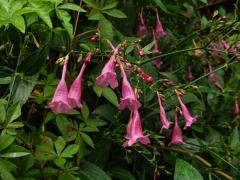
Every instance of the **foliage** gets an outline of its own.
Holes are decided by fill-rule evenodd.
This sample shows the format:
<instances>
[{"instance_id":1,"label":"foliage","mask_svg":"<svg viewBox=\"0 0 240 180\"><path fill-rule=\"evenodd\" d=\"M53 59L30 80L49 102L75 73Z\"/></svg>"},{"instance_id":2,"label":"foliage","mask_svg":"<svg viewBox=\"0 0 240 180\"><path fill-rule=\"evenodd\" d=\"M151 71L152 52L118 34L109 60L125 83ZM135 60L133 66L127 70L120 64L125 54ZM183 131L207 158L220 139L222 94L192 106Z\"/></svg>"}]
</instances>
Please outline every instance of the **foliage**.
<instances>
[{"instance_id":1,"label":"foliage","mask_svg":"<svg viewBox=\"0 0 240 180\"><path fill-rule=\"evenodd\" d=\"M117 179L121 180L148 179L240 179L240 147L239 134L240 112L235 108L238 101L240 77L240 41L239 0L229 5L225 1L189 0L170 1L164 0L63 0L0 0L0 130L0 179L6 180L19 179L71 179L102 180ZM112 54L113 47L108 46L111 42L114 46L121 45L117 58L121 56L129 73L128 80L138 93L138 98L142 105L139 110L144 134L150 138L151 143L144 145L138 142L130 147L123 147L129 117L133 115L127 110L118 110L121 99L121 71L116 67L119 87L114 89L109 87L103 88L96 84L96 79ZM65 114L54 114L48 106L52 99L62 73L62 65L67 54L69 58L66 79L69 88L82 66L87 64L82 81L82 108L76 108ZM192 115L196 116L197 122L182 132L185 145L170 145L173 125L159 133L162 125L159 119L159 110L157 92L160 92L168 119L173 123L175 111L181 109L175 91L181 94L182 99ZM152 36L156 20L156 10L158 11L166 35L155 41ZM142 36L137 36L141 11L143 14L148 33ZM89 52L94 53L91 61L87 63L85 58ZM179 116L179 127L184 128L184 118ZM152 53L156 41L160 52ZM159 59L162 64L156 68L153 63ZM148 74L153 79L145 79Z\"/></svg>"}]
</instances>

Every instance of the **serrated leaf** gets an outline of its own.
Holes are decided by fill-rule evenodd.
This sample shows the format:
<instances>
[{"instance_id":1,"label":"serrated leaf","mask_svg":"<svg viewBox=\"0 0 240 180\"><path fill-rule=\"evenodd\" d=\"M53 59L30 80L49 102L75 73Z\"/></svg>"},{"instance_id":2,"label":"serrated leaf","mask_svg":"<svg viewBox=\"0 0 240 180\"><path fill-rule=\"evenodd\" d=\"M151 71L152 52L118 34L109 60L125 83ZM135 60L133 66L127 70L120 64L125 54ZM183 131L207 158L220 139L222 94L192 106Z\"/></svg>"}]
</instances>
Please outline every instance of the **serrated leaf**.
<instances>
[{"instance_id":1,"label":"serrated leaf","mask_svg":"<svg viewBox=\"0 0 240 180\"><path fill-rule=\"evenodd\" d=\"M198 172L199 171L192 166L192 165L181 159L177 159L175 166L174 179L175 180L194 180L192 179L197 180L203 180L203 179L202 175Z\"/></svg>"},{"instance_id":2,"label":"serrated leaf","mask_svg":"<svg viewBox=\"0 0 240 180\"><path fill-rule=\"evenodd\" d=\"M54 143L56 151L58 156L60 156L61 153L64 148L65 148L66 144L65 140L61 137L58 137Z\"/></svg>"},{"instance_id":3,"label":"serrated leaf","mask_svg":"<svg viewBox=\"0 0 240 180\"><path fill-rule=\"evenodd\" d=\"M85 143L86 141L86 145L87 144L93 148L94 148L94 144L91 138L86 134L82 132L80 133L82 138L84 141Z\"/></svg>"},{"instance_id":4,"label":"serrated leaf","mask_svg":"<svg viewBox=\"0 0 240 180\"><path fill-rule=\"evenodd\" d=\"M67 145L66 149L63 149L65 150L61 153L61 157L71 158L73 155L77 153L79 149L79 145L77 144L72 144L68 146Z\"/></svg>"},{"instance_id":5,"label":"serrated leaf","mask_svg":"<svg viewBox=\"0 0 240 180\"><path fill-rule=\"evenodd\" d=\"M101 15L99 21L98 25L100 30L100 38L103 40L112 40L113 38L113 30L112 23L106 19L103 15Z\"/></svg>"},{"instance_id":6,"label":"serrated leaf","mask_svg":"<svg viewBox=\"0 0 240 180\"><path fill-rule=\"evenodd\" d=\"M75 11L80 12L86 12L86 10L85 10L78 5L71 3L65 3L57 7L60 9L66 9Z\"/></svg>"},{"instance_id":7,"label":"serrated leaf","mask_svg":"<svg viewBox=\"0 0 240 180\"><path fill-rule=\"evenodd\" d=\"M109 15L110 16L118 18L127 18L126 14L125 14L121 11L117 9L111 9L102 11L104 13Z\"/></svg>"},{"instance_id":8,"label":"serrated leaf","mask_svg":"<svg viewBox=\"0 0 240 180\"><path fill-rule=\"evenodd\" d=\"M102 95L111 103L117 107L118 107L119 101L118 103L118 98L114 91L113 90L109 88L104 88L106 89L103 89Z\"/></svg>"}]
</instances>

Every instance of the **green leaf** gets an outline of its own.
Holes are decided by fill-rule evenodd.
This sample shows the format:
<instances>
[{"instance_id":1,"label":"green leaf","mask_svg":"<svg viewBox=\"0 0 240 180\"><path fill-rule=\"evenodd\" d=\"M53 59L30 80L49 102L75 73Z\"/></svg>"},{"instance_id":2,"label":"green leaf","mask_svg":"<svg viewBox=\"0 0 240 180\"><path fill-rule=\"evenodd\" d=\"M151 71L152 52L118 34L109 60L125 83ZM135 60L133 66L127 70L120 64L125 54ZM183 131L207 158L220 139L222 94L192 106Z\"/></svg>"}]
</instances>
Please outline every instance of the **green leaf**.
<instances>
[{"instance_id":1,"label":"green leaf","mask_svg":"<svg viewBox=\"0 0 240 180\"><path fill-rule=\"evenodd\" d=\"M61 154L61 157L71 158L73 155L77 153L79 149L79 145L77 144L72 144L68 146L67 147Z\"/></svg>"},{"instance_id":2,"label":"green leaf","mask_svg":"<svg viewBox=\"0 0 240 180\"><path fill-rule=\"evenodd\" d=\"M93 89L95 93L98 97L101 97L103 90L102 88L96 85L95 86L94 84Z\"/></svg>"},{"instance_id":3,"label":"green leaf","mask_svg":"<svg viewBox=\"0 0 240 180\"><path fill-rule=\"evenodd\" d=\"M57 7L60 9L66 9L75 11L80 12L86 12L86 10L85 10L78 5L71 3L65 3Z\"/></svg>"},{"instance_id":4,"label":"green leaf","mask_svg":"<svg viewBox=\"0 0 240 180\"><path fill-rule=\"evenodd\" d=\"M28 99L31 94L32 91L37 81L38 75L33 75L35 76L24 76L23 78L17 77L14 86L14 90L12 95L13 103L20 103L20 105L23 105Z\"/></svg>"},{"instance_id":5,"label":"green leaf","mask_svg":"<svg viewBox=\"0 0 240 180\"><path fill-rule=\"evenodd\" d=\"M163 3L162 0L153 0L157 5L158 6L162 9L161 10L165 12L165 13L169 13L169 12L166 7Z\"/></svg>"},{"instance_id":6,"label":"green leaf","mask_svg":"<svg viewBox=\"0 0 240 180\"><path fill-rule=\"evenodd\" d=\"M84 141L85 142L90 146L93 148L94 148L94 144L91 138L86 134L82 132L80 132L81 136Z\"/></svg>"},{"instance_id":7,"label":"green leaf","mask_svg":"<svg viewBox=\"0 0 240 180\"><path fill-rule=\"evenodd\" d=\"M21 113L21 108L19 103L17 103L11 106L10 107L7 111L6 121L9 123L13 122L15 120L19 117L20 117Z\"/></svg>"},{"instance_id":8,"label":"green leaf","mask_svg":"<svg viewBox=\"0 0 240 180\"><path fill-rule=\"evenodd\" d=\"M15 179L11 173L5 169L0 169L0 175L3 180L15 180Z\"/></svg>"},{"instance_id":9,"label":"green leaf","mask_svg":"<svg viewBox=\"0 0 240 180\"><path fill-rule=\"evenodd\" d=\"M60 131L64 137L64 138L67 137L68 137L68 128L72 126L71 125L67 118L66 117L62 115L58 115L56 118L56 120L57 126Z\"/></svg>"},{"instance_id":10,"label":"green leaf","mask_svg":"<svg viewBox=\"0 0 240 180\"><path fill-rule=\"evenodd\" d=\"M234 149L238 146L239 146L239 135L238 126L236 126L233 130L230 136L230 146L233 150Z\"/></svg>"},{"instance_id":11,"label":"green leaf","mask_svg":"<svg viewBox=\"0 0 240 180\"><path fill-rule=\"evenodd\" d=\"M86 103L84 103L82 108L81 109L81 113L84 120L85 122L88 118L90 113L89 114L89 109Z\"/></svg>"},{"instance_id":12,"label":"green leaf","mask_svg":"<svg viewBox=\"0 0 240 180\"><path fill-rule=\"evenodd\" d=\"M104 88L106 89L103 89L102 95L111 103L117 107L118 107L118 103L119 104L117 96L113 90L109 88Z\"/></svg>"},{"instance_id":13,"label":"green leaf","mask_svg":"<svg viewBox=\"0 0 240 180\"><path fill-rule=\"evenodd\" d=\"M0 169L6 169L8 171L12 171L17 169L17 166L11 162L7 160L1 159L0 160Z\"/></svg>"},{"instance_id":14,"label":"green leaf","mask_svg":"<svg viewBox=\"0 0 240 180\"><path fill-rule=\"evenodd\" d=\"M83 0L83 2L84 2L93 8L97 9L98 7L95 1L93 0Z\"/></svg>"},{"instance_id":15,"label":"green leaf","mask_svg":"<svg viewBox=\"0 0 240 180\"><path fill-rule=\"evenodd\" d=\"M175 180L203 180L203 178L200 173L199 173L197 169L195 169L192 165L181 159L177 159L175 166L174 179Z\"/></svg>"},{"instance_id":16,"label":"green leaf","mask_svg":"<svg viewBox=\"0 0 240 180\"><path fill-rule=\"evenodd\" d=\"M54 143L56 151L58 156L60 156L60 155L62 151L66 145L66 144L65 140L61 137L58 137L56 141Z\"/></svg>"},{"instance_id":17,"label":"green leaf","mask_svg":"<svg viewBox=\"0 0 240 180\"><path fill-rule=\"evenodd\" d=\"M71 17L69 13L68 12L64 10L58 10L60 9L56 10L56 13L58 17L62 22L63 26L68 32L71 38L72 38L73 34L73 27L70 21L71 21Z\"/></svg>"},{"instance_id":18,"label":"green leaf","mask_svg":"<svg viewBox=\"0 0 240 180\"><path fill-rule=\"evenodd\" d=\"M0 157L11 158L15 158L25 156L31 154L28 152L10 152L8 153L0 154Z\"/></svg>"},{"instance_id":19,"label":"green leaf","mask_svg":"<svg viewBox=\"0 0 240 180\"><path fill-rule=\"evenodd\" d=\"M60 167L64 166L65 162L66 164L66 159L65 159L61 157L56 157L58 158L54 159L54 163L58 166Z\"/></svg>"},{"instance_id":20,"label":"green leaf","mask_svg":"<svg viewBox=\"0 0 240 180\"><path fill-rule=\"evenodd\" d=\"M198 0L206 4L208 4L208 0Z\"/></svg>"},{"instance_id":21,"label":"green leaf","mask_svg":"<svg viewBox=\"0 0 240 180\"><path fill-rule=\"evenodd\" d=\"M110 170L111 176L112 176L117 179L122 180L136 180L132 173L125 169L121 167L115 167Z\"/></svg>"},{"instance_id":22,"label":"green leaf","mask_svg":"<svg viewBox=\"0 0 240 180\"><path fill-rule=\"evenodd\" d=\"M88 121L86 121L86 124L90 126L103 126L107 124L107 122L99 118L96 118L92 119L88 119Z\"/></svg>"},{"instance_id":23,"label":"green leaf","mask_svg":"<svg viewBox=\"0 0 240 180\"><path fill-rule=\"evenodd\" d=\"M100 20L101 15L102 16L101 12L97 9L94 9L89 13L88 18L90 20Z\"/></svg>"},{"instance_id":24,"label":"green leaf","mask_svg":"<svg viewBox=\"0 0 240 180\"><path fill-rule=\"evenodd\" d=\"M56 158L56 154L47 152L39 152L41 153L36 153L36 154L35 158L40 161L45 161L52 160Z\"/></svg>"},{"instance_id":25,"label":"green leaf","mask_svg":"<svg viewBox=\"0 0 240 180\"><path fill-rule=\"evenodd\" d=\"M1 151L9 146L14 142L15 139L16 138L7 134L4 134L0 136L0 151Z\"/></svg>"},{"instance_id":26,"label":"green leaf","mask_svg":"<svg viewBox=\"0 0 240 180\"><path fill-rule=\"evenodd\" d=\"M11 17L11 23L19 30L23 33L25 33L25 22L23 17L22 16L14 15Z\"/></svg>"},{"instance_id":27,"label":"green leaf","mask_svg":"<svg viewBox=\"0 0 240 180\"><path fill-rule=\"evenodd\" d=\"M96 114L102 117L111 122L113 122L115 118L114 117L117 113L118 111L119 110L112 105L110 104L103 104L99 106L92 112L92 114Z\"/></svg>"},{"instance_id":28,"label":"green leaf","mask_svg":"<svg viewBox=\"0 0 240 180\"><path fill-rule=\"evenodd\" d=\"M118 3L118 1L117 1L113 0L115 1L110 2L112 1L108 2L107 0L103 8L101 8L101 10L105 10L112 9L116 7Z\"/></svg>"},{"instance_id":29,"label":"green leaf","mask_svg":"<svg viewBox=\"0 0 240 180\"><path fill-rule=\"evenodd\" d=\"M79 178L77 178L73 175L68 172L64 172L62 175L61 173L58 179L59 180L79 180ZM81 178L81 180L82 180L82 179Z\"/></svg>"},{"instance_id":30,"label":"green leaf","mask_svg":"<svg viewBox=\"0 0 240 180\"><path fill-rule=\"evenodd\" d=\"M98 25L100 30L100 38L103 40L112 40L113 38L113 28L111 22L106 19L103 15L101 15L99 21Z\"/></svg>"},{"instance_id":31,"label":"green leaf","mask_svg":"<svg viewBox=\"0 0 240 180\"><path fill-rule=\"evenodd\" d=\"M4 66L0 66L0 78L4 78L10 76L14 73L14 71L8 67Z\"/></svg>"},{"instance_id":32,"label":"green leaf","mask_svg":"<svg viewBox=\"0 0 240 180\"><path fill-rule=\"evenodd\" d=\"M6 117L6 112L5 105L0 102L0 124L4 122Z\"/></svg>"},{"instance_id":33,"label":"green leaf","mask_svg":"<svg viewBox=\"0 0 240 180\"><path fill-rule=\"evenodd\" d=\"M13 128L14 129L23 127L25 125L21 122L15 122L7 124L7 128Z\"/></svg>"},{"instance_id":34,"label":"green leaf","mask_svg":"<svg viewBox=\"0 0 240 180\"><path fill-rule=\"evenodd\" d=\"M88 162L84 162L82 166L79 168L92 180L111 180L111 178L101 169L97 166L93 164Z\"/></svg>"},{"instance_id":35,"label":"green leaf","mask_svg":"<svg viewBox=\"0 0 240 180\"><path fill-rule=\"evenodd\" d=\"M206 17L203 15L201 19L201 29L205 29L209 24L209 23Z\"/></svg>"},{"instance_id":36,"label":"green leaf","mask_svg":"<svg viewBox=\"0 0 240 180\"><path fill-rule=\"evenodd\" d=\"M117 9L109 9L111 10L107 10L101 11L104 13L109 15L110 16L118 18L127 18L126 14L125 14L121 11Z\"/></svg>"},{"instance_id":37,"label":"green leaf","mask_svg":"<svg viewBox=\"0 0 240 180\"><path fill-rule=\"evenodd\" d=\"M30 76L31 76L39 72L45 62L46 61L49 50L49 47L47 43L41 47L40 48L36 50L32 53L25 57L24 58L21 62L18 68L18 72L23 72L25 75Z\"/></svg>"}]
</instances>

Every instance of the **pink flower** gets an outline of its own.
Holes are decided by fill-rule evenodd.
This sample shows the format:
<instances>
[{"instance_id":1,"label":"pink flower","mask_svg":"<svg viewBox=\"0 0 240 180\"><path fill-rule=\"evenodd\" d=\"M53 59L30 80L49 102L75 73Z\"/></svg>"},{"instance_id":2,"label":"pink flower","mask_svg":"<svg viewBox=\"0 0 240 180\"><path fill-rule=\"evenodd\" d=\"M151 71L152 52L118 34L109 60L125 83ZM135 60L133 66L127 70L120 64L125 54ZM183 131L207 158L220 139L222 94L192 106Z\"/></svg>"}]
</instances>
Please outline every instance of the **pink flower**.
<instances>
[{"instance_id":1,"label":"pink flower","mask_svg":"<svg viewBox=\"0 0 240 180\"><path fill-rule=\"evenodd\" d=\"M66 73L68 60L68 56L66 56L66 58L64 62L62 76L60 82L58 84L51 102L50 101L49 106L54 113L59 114L70 112L69 111L73 108L69 105L68 100L68 89L65 80Z\"/></svg>"},{"instance_id":2,"label":"pink flower","mask_svg":"<svg viewBox=\"0 0 240 180\"><path fill-rule=\"evenodd\" d=\"M127 126L127 133L125 137L127 140L124 142L123 147L126 147L131 146L136 143L139 142L143 144L149 144L150 142L148 136L144 136L142 131L142 127L140 117L140 115L137 109L135 109L130 115L130 119Z\"/></svg>"},{"instance_id":3,"label":"pink flower","mask_svg":"<svg viewBox=\"0 0 240 180\"><path fill-rule=\"evenodd\" d=\"M154 45L152 49L152 54L160 53L159 52L158 45L155 33L153 32ZM161 66L163 63L163 62L159 59L156 60L151 63L156 66L155 67L159 70L160 70Z\"/></svg>"},{"instance_id":4,"label":"pink flower","mask_svg":"<svg viewBox=\"0 0 240 180\"><path fill-rule=\"evenodd\" d=\"M140 13L140 21L138 30L137 35L140 36L146 35L148 32L147 28L146 28L143 16L143 8Z\"/></svg>"},{"instance_id":5,"label":"pink flower","mask_svg":"<svg viewBox=\"0 0 240 180\"><path fill-rule=\"evenodd\" d=\"M176 110L175 116L175 120L174 129L173 129L171 141L169 145L176 144L185 144L185 142L183 140L182 134L181 130L178 125L178 113Z\"/></svg>"},{"instance_id":6,"label":"pink flower","mask_svg":"<svg viewBox=\"0 0 240 180\"><path fill-rule=\"evenodd\" d=\"M155 65L156 69L159 70L161 69L161 65L164 63L159 59L156 60L151 63L154 65Z\"/></svg>"},{"instance_id":7,"label":"pink flower","mask_svg":"<svg viewBox=\"0 0 240 180\"><path fill-rule=\"evenodd\" d=\"M112 55L108 62L105 65L100 75L97 77L96 82L97 85L103 88L105 88L110 85L113 89L117 87L118 87L117 74L116 76L115 67L115 57L116 56Z\"/></svg>"},{"instance_id":8,"label":"pink flower","mask_svg":"<svg viewBox=\"0 0 240 180\"><path fill-rule=\"evenodd\" d=\"M171 122L167 119L166 114L161 101L161 97L159 93L157 92L158 99L160 112L160 118L162 125L162 129L161 127L160 133L162 133L163 129L167 129L171 126L169 125L173 123Z\"/></svg>"},{"instance_id":9,"label":"pink flower","mask_svg":"<svg viewBox=\"0 0 240 180\"><path fill-rule=\"evenodd\" d=\"M81 100L82 92L82 80L85 69L87 65L90 61L92 57L92 52L89 52L86 57L79 73L77 77L73 82L69 91L68 97L68 101L72 108L79 107L77 108L82 108Z\"/></svg>"},{"instance_id":10,"label":"pink flower","mask_svg":"<svg viewBox=\"0 0 240 180\"><path fill-rule=\"evenodd\" d=\"M235 96L235 99L234 112L237 116L240 112L238 101L238 96Z\"/></svg>"},{"instance_id":11,"label":"pink flower","mask_svg":"<svg viewBox=\"0 0 240 180\"><path fill-rule=\"evenodd\" d=\"M188 72L186 78L188 81L192 81L194 78L192 74L191 67L189 65L188 70Z\"/></svg>"},{"instance_id":12,"label":"pink flower","mask_svg":"<svg viewBox=\"0 0 240 180\"><path fill-rule=\"evenodd\" d=\"M119 64L121 72L123 78L122 85L122 97L120 99L121 102L120 103L119 108L122 110L128 107L130 111L134 111L135 109L139 109L141 105L141 104L136 97L136 96L127 78L127 76L123 68L122 62L119 59Z\"/></svg>"},{"instance_id":13,"label":"pink flower","mask_svg":"<svg viewBox=\"0 0 240 180\"><path fill-rule=\"evenodd\" d=\"M156 23L155 30L156 37L157 39L165 36L166 34L166 33L163 28L162 24L160 20L158 12L156 10L156 15L157 19Z\"/></svg>"},{"instance_id":14,"label":"pink flower","mask_svg":"<svg viewBox=\"0 0 240 180\"><path fill-rule=\"evenodd\" d=\"M154 80L155 79L148 74L143 71L141 73L144 80L147 84L152 84Z\"/></svg>"},{"instance_id":15,"label":"pink flower","mask_svg":"<svg viewBox=\"0 0 240 180\"><path fill-rule=\"evenodd\" d=\"M221 45L219 46L223 49L227 50L231 47L226 43L226 41L222 39L219 44Z\"/></svg>"},{"instance_id":16,"label":"pink flower","mask_svg":"<svg viewBox=\"0 0 240 180\"><path fill-rule=\"evenodd\" d=\"M215 73L213 72L212 67L210 63L211 62L208 62L209 70L209 74L210 72L209 77L209 81L213 82L217 81L217 77Z\"/></svg>"},{"instance_id":17,"label":"pink flower","mask_svg":"<svg viewBox=\"0 0 240 180\"><path fill-rule=\"evenodd\" d=\"M191 125L197 121L196 117L192 117L189 112L186 106L182 101L180 96L177 92L177 97L181 107L182 114L185 120L185 125L183 129L186 129L191 126Z\"/></svg>"}]
</instances>

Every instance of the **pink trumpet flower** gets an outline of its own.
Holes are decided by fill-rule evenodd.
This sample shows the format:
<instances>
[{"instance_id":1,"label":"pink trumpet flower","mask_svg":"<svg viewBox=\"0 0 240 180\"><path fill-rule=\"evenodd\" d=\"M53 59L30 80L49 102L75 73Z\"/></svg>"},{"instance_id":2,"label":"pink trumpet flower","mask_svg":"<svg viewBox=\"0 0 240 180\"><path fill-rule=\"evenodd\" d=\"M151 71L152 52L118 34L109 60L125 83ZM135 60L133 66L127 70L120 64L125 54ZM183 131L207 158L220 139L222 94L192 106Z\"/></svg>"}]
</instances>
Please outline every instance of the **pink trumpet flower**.
<instances>
[{"instance_id":1,"label":"pink trumpet flower","mask_svg":"<svg viewBox=\"0 0 240 180\"><path fill-rule=\"evenodd\" d=\"M165 36L166 34L166 33L163 28L162 24L160 20L158 12L156 10L156 15L157 19L156 23L155 30L156 37L157 39Z\"/></svg>"},{"instance_id":2,"label":"pink trumpet flower","mask_svg":"<svg viewBox=\"0 0 240 180\"><path fill-rule=\"evenodd\" d=\"M142 36L148 34L148 31L145 25L145 22L143 21L145 21L143 17L143 9L141 9L140 16L140 21L137 34L138 36Z\"/></svg>"},{"instance_id":3,"label":"pink trumpet flower","mask_svg":"<svg viewBox=\"0 0 240 180\"><path fill-rule=\"evenodd\" d=\"M148 136L144 136L142 131L142 127L140 117L140 115L137 109L135 109L130 115L130 119L127 126L127 133L125 137L127 140L124 142L123 147L126 147L131 146L136 143L139 142L143 144L149 144L150 142L150 138L149 140Z\"/></svg>"},{"instance_id":4,"label":"pink trumpet flower","mask_svg":"<svg viewBox=\"0 0 240 180\"><path fill-rule=\"evenodd\" d=\"M185 142L183 140L181 129L179 128L178 121L178 113L176 110L175 116L175 120L174 129L173 129L171 141L169 145L176 144L185 144Z\"/></svg>"},{"instance_id":5,"label":"pink trumpet flower","mask_svg":"<svg viewBox=\"0 0 240 180\"><path fill-rule=\"evenodd\" d=\"M209 70L209 74L210 72L209 77L209 81L213 82L217 81L217 77L215 73L213 72L212 67L210 63L211 62L208 62Z\"/></svg>"},{"instance_id":6,"label":"pink trumpet flower","mask_svg":"<svg viewBox=\"0 0 240 180\"><path fill-rule=\"evenodd\" d=\"M122 110L128 107L130 111L133 111L140 108L141 104L136 97L136 96L127 78L127 76L123 68L122 62L119 59L119 64L121 72L123 78L122 85L122 97L120 99L121 102L120 103L119 108Z\"/></svg>"},{"instance_id":7,"label":"pink trumpet flower","mask_svg":"<svg viewBox=\"0 0 240 180\"><path fill-rule=\"evenodd\" d=\"M157 92L159 106L160 112L160 118L162 125L162 129L161 127L160 133L162 133L163 129L169 129L171 123L172 125L172 122L171 122L167 119L165 111L162 104L161 97L159 92Z\"/></svg>"},{"instance_id":8,"label":"pink trumpet flower","mask_svg":"<svg viewBox=\"0 0 240 180\"><path fill-rule=\"evenodd\" d=\"M221 45L219 46L223 49L228 50L230 47L225 40L222 39L219 44Z\"/></svg>"},{"instance_id":9,"label":"pink trumpet flower","mask_svg":"<svg viewBox=\"0 0 240 180\"><path fill-rule=\"evenodd\" d=\"M185 121L185 125L183 129L187 129L189 127L194 123L197 121L196 117L192 117L189 112L186 106L183 102L179 94L177 92L177 97L181 107L182 115L184 117Z\"/></svg>"},{"instance_id":10,"label":"pink trumpet flower","mask_svg":"<svg viewBox=\"0 0 240 180\"><path fill-rule=\"evenodd\" d=\"M240 112L238 101L238 96L235 96L235 101L234 110L234 114L238 115Z\"/></svg>"},{"instance_id":11,"label":"pink trumpet flower","mask_svg":"<svg viewBox=\"0 0 240 180\"><path fill-rule=\"evenodd\" d=\"M69 104L73 107L71 108L79 107L77 108L82 108L81 100L82 92L82 81L83 75L85 71L85 69L87 65L90 61L92 57L92 52L89 52L86 57L84 62L79 73L77 77L73 82L69 91L68 98Z\"/></svg>"},{"instance_id":12,"label":"pink trumpet flower","mask_svg":"<svg viewBox=\"0 0 240 180\"><path fill-rule=\"evenodd\" d=\"M153 33L154 45L152 49L152 53L154 54L159 53L159 52L156 36L154 32ZM160 59L158 59L152 62L152 63L156 68L156 69L160 70L161 66L163 63Z\"/></svg>"},{"instance_id":13,"label":"pink trumpet flower","mask_svg":"<svg viewBox=\"0 0 240 180\"><path fill-rule=\"evenodd\" d=\"M191 67L189 65L187 74L186 78L188 81L192 81L194 79L191 69Z\"/></svg>"},{"instance_id":14,"label":"pink trumpet flower","mask_svg":"<svg viewBox=\"0 0 240 180\"><path fill-rule=\"evenodd\" d=\"M65 80L66 73L68 60L68 54L65 59L63 67L62 76L60 82L58 84L51 102L50 101L49 106L54 113L59 114L63 114L68 112L73 108L69 105L68 100L68 89Z\"/></svg>"},{"instance_id":15,"label":"pink trumpet flower","mask_svg":"<svg viewBox=\"0 0 240 180\"><path fill-rule=\"evenodd\" d=\"M115 57L116 56L112 55L108 62L105 65L101 73L96 79L96 84L101 87L104 88L105 88L110 85L113 89L117 87L118 87L117 74L116 76L115 67Z\"/></svg>"}]
</instances>

